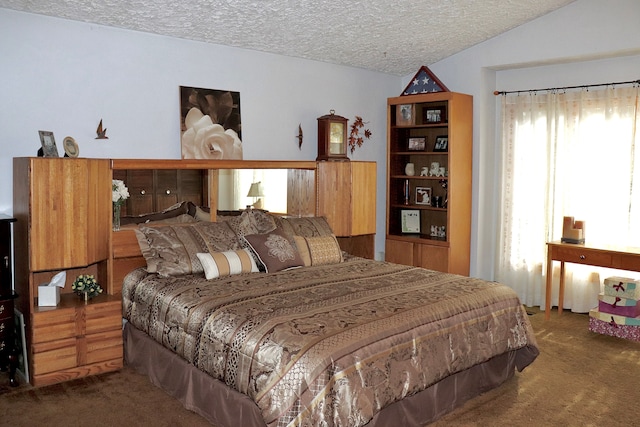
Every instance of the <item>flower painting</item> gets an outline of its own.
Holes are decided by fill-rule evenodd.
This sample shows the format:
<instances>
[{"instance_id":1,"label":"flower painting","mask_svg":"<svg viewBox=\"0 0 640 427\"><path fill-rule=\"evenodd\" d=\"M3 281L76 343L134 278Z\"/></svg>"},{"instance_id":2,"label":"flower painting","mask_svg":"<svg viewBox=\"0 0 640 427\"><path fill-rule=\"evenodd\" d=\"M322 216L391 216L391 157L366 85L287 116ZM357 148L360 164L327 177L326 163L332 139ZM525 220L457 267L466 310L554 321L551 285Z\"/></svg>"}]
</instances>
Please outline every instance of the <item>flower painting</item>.
<instances>
[{"instance_id":1,"label":"flower painting","mask_svg":"<svg viewBox=\"0 0 640 427\"><path fill-rule=\"evenodd\" d=\"M234 159L239 160L243 159L241 133L240 104L240 96L239 92L188 87L180 86L181 115L181 155L183 159Z\"/></svg>"}]
</instances>

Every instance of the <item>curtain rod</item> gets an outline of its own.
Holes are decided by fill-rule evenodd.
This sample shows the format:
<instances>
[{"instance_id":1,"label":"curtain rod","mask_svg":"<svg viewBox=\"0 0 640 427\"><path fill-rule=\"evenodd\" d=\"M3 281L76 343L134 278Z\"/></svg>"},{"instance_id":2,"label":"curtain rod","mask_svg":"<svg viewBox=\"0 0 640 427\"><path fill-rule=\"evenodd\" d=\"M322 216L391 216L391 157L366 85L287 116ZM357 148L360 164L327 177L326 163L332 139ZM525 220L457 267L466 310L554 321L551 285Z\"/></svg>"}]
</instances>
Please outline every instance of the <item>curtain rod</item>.
<instances>
[{"instance_id":1,"label":"curtain rod","mask_svg":"<svg viewBox=\"0 0 640 427\"><path fill-rule=\"evenodd\" d=\"M493 94L497 96L498 95L505 95L511 93L517 93L544 92L548 92L560 90L573 89L580 89L594 87L607 86L611 86L629 84L640 84L640 80L631 80L633 81L618 82L584 85L572 86L549 88L539 89L535 89L512 91L494 91Z\"/></svg>"}]
</instances>

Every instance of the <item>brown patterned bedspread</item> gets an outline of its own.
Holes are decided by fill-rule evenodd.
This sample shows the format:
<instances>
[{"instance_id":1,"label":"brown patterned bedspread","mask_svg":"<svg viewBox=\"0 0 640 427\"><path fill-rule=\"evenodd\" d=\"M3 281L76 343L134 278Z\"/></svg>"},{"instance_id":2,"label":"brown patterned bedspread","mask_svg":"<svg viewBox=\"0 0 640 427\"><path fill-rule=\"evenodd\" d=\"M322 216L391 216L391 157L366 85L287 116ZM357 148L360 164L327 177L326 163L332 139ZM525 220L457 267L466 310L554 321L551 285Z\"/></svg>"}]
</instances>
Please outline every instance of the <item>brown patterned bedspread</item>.
<instances>
[{"instance_id":1,"label":"brown patterned bedspread","mask_svg":"<svg viewBox=\"0 0 640 427\"><path fill-rule=\"evenodd\" d=\"M261 410L267 426L360 426L365 424L382 408L395 401L424 389L450 374L461 371L505 352L516 350L516 367L521 370L533 361L539 352L527 315L515 293L506 286L481 280L393 264L355 258L339 264L307 267L285 272L246 274L206 281L201 275L164 278L135 269L124 281L123 296L125 317L134 325L205 372L254 399Z\"/></svg>"}]
</instances>

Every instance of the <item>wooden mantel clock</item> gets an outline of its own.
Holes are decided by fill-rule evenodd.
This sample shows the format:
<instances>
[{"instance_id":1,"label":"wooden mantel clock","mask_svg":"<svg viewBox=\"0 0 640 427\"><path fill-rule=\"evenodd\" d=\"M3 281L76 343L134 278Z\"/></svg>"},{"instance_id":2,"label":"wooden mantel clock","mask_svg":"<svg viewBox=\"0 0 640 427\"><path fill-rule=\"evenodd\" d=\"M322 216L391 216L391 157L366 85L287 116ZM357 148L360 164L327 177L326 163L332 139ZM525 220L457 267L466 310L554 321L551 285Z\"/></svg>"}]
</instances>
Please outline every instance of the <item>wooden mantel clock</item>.
<instances>
[{"instance_id":1,"label":"wooden mantel clock","mask_svg":"<svg viewBox=\"0 0 640 427\"><path fill-rule=\"evenodd\" d=\"M318 118L318 154L317 161L335 160L342 161L349 161L347 154L347 125L348 119L335 114L335 110L330 110L330 114Z\"/></svg>"}]
</instances>

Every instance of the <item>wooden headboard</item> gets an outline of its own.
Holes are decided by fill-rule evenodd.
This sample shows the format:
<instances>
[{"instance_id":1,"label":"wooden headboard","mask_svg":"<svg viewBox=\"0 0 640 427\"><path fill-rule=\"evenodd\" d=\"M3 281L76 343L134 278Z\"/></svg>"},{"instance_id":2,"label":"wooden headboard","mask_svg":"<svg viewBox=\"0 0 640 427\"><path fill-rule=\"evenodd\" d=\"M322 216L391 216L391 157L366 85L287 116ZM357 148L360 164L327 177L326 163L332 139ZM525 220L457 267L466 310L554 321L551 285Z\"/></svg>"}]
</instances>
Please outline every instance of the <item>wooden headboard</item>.
<instances>
[{"instance_id":1,"label":"wooden headboard","mask_svg":"<svg viewBox=\"0 0 640 427\"><path fill-rule=\"evenodd\" d=\"M178 170L202 170L206 184L202 187L209 194L203 194L201 198L203 206L210 206L211 221L216 221L218 194L218 171L225 169L288 169L287 189L288 209L287 215L296 216L312 216L318 214L316 191L316 162L302 161L240 161L218 160L149 160L115 159L111 161L112 177L122 178L129 171L151 170L155 171ZM146 262L142 256L135 233L136 225L122 226L120 231L112 232L110 255L110 293L121 293L123 278L135 268L145 266ZM139 210L133 205L130 209L135 213Z\"/></svg>"}]
</instances>

